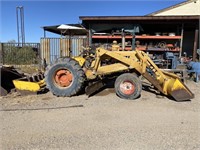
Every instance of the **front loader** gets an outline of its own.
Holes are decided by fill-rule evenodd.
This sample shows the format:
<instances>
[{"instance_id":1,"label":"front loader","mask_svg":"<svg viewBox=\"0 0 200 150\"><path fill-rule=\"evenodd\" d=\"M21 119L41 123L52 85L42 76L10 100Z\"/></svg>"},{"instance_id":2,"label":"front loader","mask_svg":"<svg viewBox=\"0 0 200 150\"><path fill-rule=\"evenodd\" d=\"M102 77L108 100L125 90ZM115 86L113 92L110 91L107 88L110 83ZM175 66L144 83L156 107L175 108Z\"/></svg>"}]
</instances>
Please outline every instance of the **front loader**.
<instances>
[{"instance_id":1,"label":"front loader","mask_svg":"<svg viewBox=\"0 0 200 150\"><path fill-rule=\"evenodd\" d=\"M104 85L106 79L111 77L115 78L115 82L114 86L116 94L120 97L126 99L134 99L138 98L141 93L142 87L142 83L138 76L142 76L141 75L145 78L159 91L166 96L174 98L177 101L181 101L188 100L194 98L194 94L189 90L185 84L181 82L180 78L176 75L172 73L165 72L160 70L148 56L147 54L142 51L135 50L133 51L115 51L107 50L100 47L95 50L95 54L90 52L90 50L84 50L87 52L81 56L72 58L66 57L57 59L52 65L48 66L45 75L45 80L47 87L54 95L59 96L68 96L68 97L76 95L82 91L85 87L86 94L90 95L95 92Z\"/></svg>"}]
</instances>

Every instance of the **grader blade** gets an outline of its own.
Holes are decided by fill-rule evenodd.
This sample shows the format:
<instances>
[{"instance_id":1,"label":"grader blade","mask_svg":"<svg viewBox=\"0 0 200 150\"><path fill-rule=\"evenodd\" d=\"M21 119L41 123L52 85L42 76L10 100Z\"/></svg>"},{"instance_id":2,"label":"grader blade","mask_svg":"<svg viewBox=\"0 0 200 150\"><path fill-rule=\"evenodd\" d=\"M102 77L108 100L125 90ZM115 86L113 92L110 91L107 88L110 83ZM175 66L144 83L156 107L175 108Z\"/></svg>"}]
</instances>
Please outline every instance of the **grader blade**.
<instances>
[{"instance_id":1,"label":"grader blade","mask_svg":"<svg viewBox=\"0 0 200 150\"><path fill-rule=\"evenodd\" d=\"M100 80L96 82L95 82L90 85L86 87L85 92L87 96L88 94L88 97L95 93L96 92L100 89L105 86L105 83Z\"/></svg>"}]
</instances>

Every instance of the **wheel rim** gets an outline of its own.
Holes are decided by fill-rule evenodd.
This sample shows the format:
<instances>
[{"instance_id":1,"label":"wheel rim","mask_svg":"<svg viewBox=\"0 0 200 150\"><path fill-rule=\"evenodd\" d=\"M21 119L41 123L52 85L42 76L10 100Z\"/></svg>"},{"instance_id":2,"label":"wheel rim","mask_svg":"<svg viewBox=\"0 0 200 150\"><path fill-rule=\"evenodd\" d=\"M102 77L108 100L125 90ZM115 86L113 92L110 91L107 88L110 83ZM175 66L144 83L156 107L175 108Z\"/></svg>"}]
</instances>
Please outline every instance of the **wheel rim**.
<instances>
[{"instance_id":1,"label":"wheel rim","mask_svg":"<svg viewBox=\"0 0 200 150\"><path fill-rule=\"evenodd\" d=\"M134 93L135 91L135 85L131 82L129 81L125 81L121 83L120 86L120 90L123 94L130 95Z\"/></svg>"},{"instance_id":2,"label":"wheel rim","mask_svg":"<svg viewBox=\"0 0 200 150\"><path fill-rule=\"evenodd\" d=\"M54 80L57 85L61 87L69 87L72 83L73 79L73 75L72 74L69 70L65 69L60 69L62 70L59 70L55 73Z\"/></svg>"}]
</instances>

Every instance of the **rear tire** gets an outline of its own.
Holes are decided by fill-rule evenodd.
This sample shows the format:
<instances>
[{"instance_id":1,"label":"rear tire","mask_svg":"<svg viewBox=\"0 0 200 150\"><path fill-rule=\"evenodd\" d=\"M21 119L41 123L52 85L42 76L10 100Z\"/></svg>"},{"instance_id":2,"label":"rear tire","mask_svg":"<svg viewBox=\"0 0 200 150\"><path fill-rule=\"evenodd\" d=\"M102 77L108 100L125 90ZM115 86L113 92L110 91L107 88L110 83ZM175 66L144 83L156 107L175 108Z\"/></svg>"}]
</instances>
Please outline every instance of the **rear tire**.
<instances>
[{"instance_id":1,"label":"rear tire","mask_svg":"<svg viewBox=\"0 0 200 150\"><path fill-rule=\"evenodd\" d=\"M45 80L47 87L53 94L57 96L61 96L65 97L66 96L71 97L69 96L77 95L80 91L81 90L85 80L85 76L84 72L81 67L77 61L68 57L64 58L61 58L54 61L53 65L47 67L47 69L45 73Z\"/></svg>"},{"instance_id":2,"label":"rear tire","mask_svg":"<svg viewBox=\"0 0 200 150\"><path fill-rule=\"evenodd\" d=\"M118 77L117 78L115 82L115 91L117 95L121 98L125 99L129 99L133 100L139 97L141 93L142 89L142 84L140 80L136 75L129 73L125 73L123 74Z\"/></svg>"}]
</instances>

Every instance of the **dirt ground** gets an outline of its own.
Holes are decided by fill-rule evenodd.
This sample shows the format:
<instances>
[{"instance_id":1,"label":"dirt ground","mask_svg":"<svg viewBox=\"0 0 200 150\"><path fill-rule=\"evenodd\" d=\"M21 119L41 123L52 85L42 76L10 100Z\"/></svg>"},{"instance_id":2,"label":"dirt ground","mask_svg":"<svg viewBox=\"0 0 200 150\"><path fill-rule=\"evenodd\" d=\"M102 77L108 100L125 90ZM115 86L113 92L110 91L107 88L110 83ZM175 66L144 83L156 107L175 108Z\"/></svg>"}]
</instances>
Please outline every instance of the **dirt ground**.
<instances>
[{"instance_id":1,"label":"dirt ground","mask_svg":"<svg viewBox=\"0 0 200 150\"><path fill-rule=\"evenodd\" d=\"M3 150L50 150L110 150L200 150L200 144L200 83L196 83L188 80L187 85L195 95L195 98L190 101L182 102L176 102L165 97L156 96L156 94L145 89L142 92L141 97L135 100L123 100L116 96L113 89L105 89L96 95L89 98L85 95L76 96L71 98L55 97L49 92L45 94L35 95L20 96L16 93L0 98L0 115L1 119L0 130L0 149Z\"/></svg>"}]
</instances>

